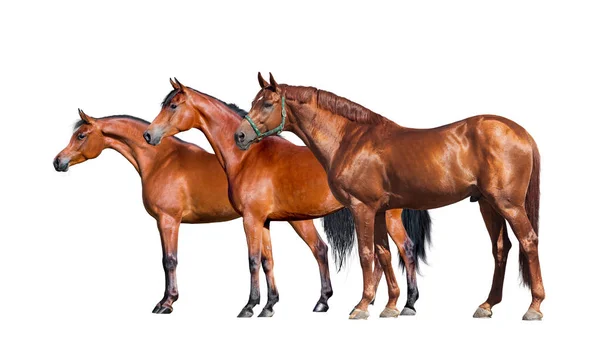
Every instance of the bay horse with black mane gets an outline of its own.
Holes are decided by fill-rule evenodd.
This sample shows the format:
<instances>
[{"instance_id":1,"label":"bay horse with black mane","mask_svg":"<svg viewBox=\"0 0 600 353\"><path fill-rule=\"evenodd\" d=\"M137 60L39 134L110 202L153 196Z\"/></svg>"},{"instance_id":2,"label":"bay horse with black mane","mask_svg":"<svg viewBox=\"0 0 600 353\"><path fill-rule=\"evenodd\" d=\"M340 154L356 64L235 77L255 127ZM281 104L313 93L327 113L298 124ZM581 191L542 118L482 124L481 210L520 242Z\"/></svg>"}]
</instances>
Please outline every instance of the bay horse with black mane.
<instances>
[{"instance_id":1,"label":"bay horse with black mane","mask_svg":"<svg viewBox=\"0 0 600 353\"><path fill-rule=\"evenodd\" d=\"M249 300L240 313L241 317L253 316L253 306L259 303L259 271L261 263L267 277L268 301L260 316L273 316L273 306L278 300L278 292L275 284L269 227L271 221L290 221L296 227L294 221L321 217L340 210L334 223L340 225L340 230L327 237L333 245L336 261L339 267L351 250L355 235L352 216L331 193L324 170L307 147L295 145L280 137L266 137L263 144L254 146L243 153L237 148L231 138L240 122L247 113L234 106L171 80L172 90L163 101L161 111L144 134L145 141L157 146L163 138L196 127L205 134L227 176L231 205L242 215L247 240L251 281ZM400 292L393 273L387 235L380 245L383 254L375 265L375 283L379 283L383 270L388 286L389 300L381 317L396 317L400 314L415 315L414 304L418 297L416 281L416 268L420 259L424 259L426 243L429 239L429 228L430 220L427 211L419 211L395 209L384 214L384 227L398 247L401 261L407 268L408 293L406 306L401 314L395 307ZM327 299L333 294L327 282L314 311L327 311ZM326 264L326 247L323 242L316 249L316 256L321 256ZM310 233L314 239L319 237L315 229L311 228ZM408 236L403 224L403 220L408 229Z\"/></svg>"},{"instance_id":2,"label":"bay horse with black mane","mask_svg":"<svg viewBox=\"0 0 600 353\"><path fill-rule=\"evenodd\" d=\"M525 129L509 119L492 115L479 115L447 125L431 129L415 129L403 127L355 103L329 92L315 88L277 84L271 74L269 83L258 74L260 89L245 120L241 121L233 137L239 148L245 150L266 135L285 129L298 135L314 154L327 172L329 184L335 197L352 211L356 224L364 287L362 298L351 314L349 318L368 318L368 305L374 296L373 265L374 249L381 262L380 247L385 235L385 211L394 208L429 209L448 205L469 197L478 203L492 242L495 267L492 286L488 298L475 312L474 317L491 317L493 306L501 301L507 255L511 246L506 225L507 220L520 243L520 267L524 284L531 288L532 300L523 320L538 320L542 318L540 305L545 296L538 256L538 234L540 155L535 141Z\"/></svg>"},{"instance_id":3,"label":"bay horse with black mane","mask_svg":"<svg viewBox=\"0 0 600 353\"><path fill-rule=\"evenodd\" d=\"M166 138L160 146L155 147L148 145L142 136L150 123L141 119L124 115L119 115L100 118L92 118L80 110L80 119L75 125L74 131L68 146L57 155L53 163L56 170L66 172L69 167L97 157L107 148L115 150L124 156L134 167L141 177L143 202L146 210L157 222L161 240L165 278L165 290L163 298L153 309L153 313L166 314L173 312L173 303L179 298L176 277L178 238L179 227L181 223L207 223L227 221L241 217L229 203L227 178L215 155L193 144L185 142L175 137ZM318 263L321 274L322 292L329 293L331 289L327 255L327 247L318 236L312 220L295 220L289 222L310 248ZM332 214L326 216L324 221L326 233L335 241L337 234L344 234L340 227L346 226L338 221L340 215ZM262 253L270 253L269 243L262 245ZM334 249L340 242L333 242Z\"/></svg>"}]
</instances>

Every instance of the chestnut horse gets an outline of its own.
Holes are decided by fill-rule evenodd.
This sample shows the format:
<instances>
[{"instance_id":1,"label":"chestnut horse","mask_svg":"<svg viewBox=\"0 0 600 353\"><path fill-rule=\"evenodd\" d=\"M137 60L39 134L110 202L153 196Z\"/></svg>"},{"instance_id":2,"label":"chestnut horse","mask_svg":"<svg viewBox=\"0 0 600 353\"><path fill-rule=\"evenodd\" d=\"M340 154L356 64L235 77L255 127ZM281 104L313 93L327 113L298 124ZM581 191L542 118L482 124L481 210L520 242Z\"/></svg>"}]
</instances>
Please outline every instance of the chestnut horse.
<instances>
[{"instance_id":1,"label":"chestnut horse","mask_svg":"<svg viewBox=\"0 0 600 353\"><path fill-rule=\"evenodd\" d=\"M67 171L69 167L97 157L106 148L114 149L123 155L135 168L141 177L143 202L148 213L156 219L160 234L163 254L163 266L165 274L165 291L163 299L155 306L153 313L171 313L173 304L179 296L176 280L178 234L180 223L203 223L227 221L240 217L231 205L227 193L228 188L226 176L216 157L197 146L172 137L166 139L159 147L152 147L145 142L142 136L150 123L134 117L122 115L95 119L80 111L81 120L76 123L74 131L68 146L58 154L54 160L54 166L57 171ZM311 220L295 220L290 222L299 235L309 246L317 260L321 273L322 291L326 293L331 290L327 259L327 246L321 241ZM338 232L345 225L336 223L338 217L334 214L326 217L325 229L328 234ZM270 252L266 243L262 252Z\"/></svg>"},{"instance_id":2,"label":"chestnut horse","mask_svg":"<svg viewBox=\"0 0 600 353\"><path fill-rule=\"evenodd\" d=\"M528 320L541 319L540 305L545 296L538 257L538 228L540 156L535 141L524 128L506 118L490 115L480 115L434 129L414 129L402 127L378 114L346 99L316 88L280 85L270 75L270 82L266 82L259 73L260 90L252 103L252 108L246 119L241 121L234 137L239 148L244 150L267 134L272 134L282 129L291 131L300 137L327 171L329 184L335 197L352 211L356 223L364 286L362 299L352 312L350 318L368 318L368 305L374 296L373 265L373 248L382 262L380 248L385 235L385 210L393 208L430 209L455 203L467 197L478 203L492 242L495 268L491 290L488 298L475 312L474 317L491 317L493 306L501 301L507 255L511 246L505 220L509 223L520 244L520 260L523 282L531 288L532 302L523 319Z\"/></svg>"},{"instance_id":3,"label":"chestnut horse","mask_svg":"<svg viewBox=\"0 0 600 353\"><path fill-rule=\"evenodd\" d=\"M247 239L251 279L251 287L249 301L238 316L251 316L253 307L259 302L259 280L258 273L261 262L266 273L268 289L268 301L260 316L273 316L273 305L279 300L273 272L273 259L269 250L261 252L261 248L271 250L269 227L270 221L288 221L320 217L342 209L338 220L348 231L329 242L339 247L335 251L338 266L342 264L352 245L354 238L352 215L337 200L330 191L325 172L308 148L295 145L281 137L269 137L264 139L264 143L242 152L235 145L231 139L236 128L247 113L210 96L183 85L177 81L170 81L174 89L164 99L160 113L144 134L146 141L153 145L158 145L161 139L195 127L205 134L226 173L229 183L229 195L232 205L242 216ZM429 236L429 216L427 211L397 210L388 211L384 216L387 230L398 247L400 256L407 269L408 296L406 306L402 314L411 315L415 313L414 304L418 297L415 273L419 258L423 259L425 246ZM399 289L390 273L392 266L389 256L375 264L375 283L380 282L382 270L386 275L391 300L397 300ZM330 288L323 293L314 311L327 311L327 299L333 294ZM397 310L385 309L382 317L396 317L401 313ZM410 226L408 237L401 218ZM326 247L322 244L317 250L324 256ZM384 247L389 255L389 248L386 235ZM318 235L313 229L312 234L317 239Z\"/></svg>"}]
</instances>

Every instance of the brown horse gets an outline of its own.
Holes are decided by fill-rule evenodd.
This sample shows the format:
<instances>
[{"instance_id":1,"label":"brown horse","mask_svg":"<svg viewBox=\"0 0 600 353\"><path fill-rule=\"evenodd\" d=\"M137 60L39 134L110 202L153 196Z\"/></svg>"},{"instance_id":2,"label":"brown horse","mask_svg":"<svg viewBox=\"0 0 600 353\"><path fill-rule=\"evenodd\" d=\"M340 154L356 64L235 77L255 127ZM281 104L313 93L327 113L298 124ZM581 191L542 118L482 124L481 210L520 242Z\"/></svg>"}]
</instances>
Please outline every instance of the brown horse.
<instances>
[{"instance_id":1,"label":"brown horse","mask_svg":"<svg viewBox=\"0 0 600 353\"><path fill-rule=\"evenodd\" d=\"M77 123L68 146L58 154L54 160L54 166L57 171L67 171L68 167L98 157L106 147L119 152L133 165L140 175L142 182L142 193L144 205L148 213L156 219L160 234L163 253L163 264L165 275L165 291L163 299L155 306L153 313L171 313L173 304L178 298L176 278L178 234L180 223L203 223L227 221L240 217L231 205L227 193L228 189L226 176L216 157L197 146L172 137L166 139L159 147L152 147L145 142L142 136L150 123L137 118L121 115L95 119L80 111L80 119ZM331 290L327 261L327 247L317 236L312 220L298 220L290 222L299 235L308 243L319 264L324 293ZM336 215L326 216L326 233L339 232ZM270 252L265 243L262 252Z\"/></svg>"},{"instance_id":2,"label":"brown horse","mask_svg":"<svg viewBox=\"0 0 600 353\"><path fill-rule=\"evenodd\" d=\"M491 308L501 301L506 261L511 244L507 234L506 219L520 243L520 260L522 277L525 284L531 288L532 302L523 319L528 320L541 319L540 305L545 296L538 257L538 228L540 156L535 142L525 129L512 121L499 116L487 115L476 116L434 129L412 129L399 126L390 120L346 99L316 88L279 85L270 75L270 82L266 82L259 74L260 90L253 101L251 111L236 131L234 138L241 149L247 149L263 135L281 127L298 135L312 151L326 170L332 191L338 200L352 211L356 223L364 286L362 299L351 314L350 318L366 318L368 305L374 294L373 269L373 244L381 262L380 245L385 236L385 222L384 211L393 208L430 209L455 203L467 197L479 202L480 209L492 241L495 269L489 298L475 311L474 317L492 317Z\"/></svg>"},{"instance_id":3,"label":"brown horse","mask_svg":"<svg viewBox=\"0 0 600 353\"><path fill-rule=\"evenodd\" d=\"M258 273L261 262L266 273L268 289L268 301L260 316L273 316L273 306L278 300L278 293L273 274L273 261L270 249L269 222L274 221L290 221L320 217L342 209L338 223L344 224L347 231L331 240L339 266L352 246L354 236L352 216L337 200L330 191L325 172L308 148L295 145L281 137L269 137L264 139L264 143L242 153L230 139L245 113L238 108L176 82L170 81L174 89L164 99L160 113L144 134L146 141L153 145L159 144L162 138L196 127L205 134L225 171L229 182L229 195L232 205L242 216L247 239L251 279L251 289L248 303L242 310L239 317L251 316L253 307L259 302L259 278ZM415 269L419 258L423 258L425 246L429 236L429 217L427 211L391 210L384 216L388 231L399 250L400 257L407 269L408 297L403 314L410 315L415 313L414 304L418 297ZM381 316L394 318L401 313L394 308L400 290L393 275L387 235L381 251L388 254L375 264L375 283L380 282L382 270L386 275L392 305L388 304ZM327 298L332 295L328 282L314 311L327 311ZM323 272L327 272L326 246L320 240L316 250L322 261ZM317 232L312 227L310 233L313 239L319 239ZM408 237L401 219L410 227ZM261 247L269 250L261 252Z\"/></svg>"}]
</instances>

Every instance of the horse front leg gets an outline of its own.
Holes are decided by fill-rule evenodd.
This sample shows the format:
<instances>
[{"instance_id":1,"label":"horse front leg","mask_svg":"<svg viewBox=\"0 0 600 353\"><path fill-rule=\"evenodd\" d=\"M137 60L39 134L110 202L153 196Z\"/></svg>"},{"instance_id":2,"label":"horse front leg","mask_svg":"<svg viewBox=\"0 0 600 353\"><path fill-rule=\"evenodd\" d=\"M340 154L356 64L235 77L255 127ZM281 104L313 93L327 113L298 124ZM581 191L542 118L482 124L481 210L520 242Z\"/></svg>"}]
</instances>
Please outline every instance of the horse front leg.
<instances>
[{"instance_id":1,"label":"horse front leg","mask_svg":"<svg viewBox=\"0 0 600 353\"><path fill-rule=\"evenodd\" d=\"M267 303L259 315L259 317L272 317L274 314L274 306L279 300L279 296L275 281L273 267L274 269L274 264L272 251L272 247L270 235L269 222L267 222L263 229L261 253L262 257L261 261L263 270L266 278L268 290L268 298Z\"/></svg>"},{"instance_id":2,"label":"horse front leg","mask_svg":"<svg viewBox=\"0 0 600 353\"><path fill-rule=\"evenodd\" d=\"M260 303L260 291L259 272L261 265L261 255L263 232L265 219L251 215L244 215L243 218L244 230L245 230L248 249L248 253L250 276L250 290L249 299L247 303L238 315L240 318L253 316L253 308Z\"/></svg>"},{"instance_id":3,"label":"horse front leg","mask_svg":"<svg viewBox=\"0 0 600 353\"><path fill-rule=\"evenodd\" d=\"M363 290L362 299L350 314L350 319L367 319L369 315L368 310L368 306L374 298L375 292L375 288L373 274L374 248L374 236L375 210L363 204L358 204L351 208L355 221L359 250L360 262L363 275Z\"/></svg>"},{"instance_id":4,"label":"horse front leg","mask_svg":"<svg viewBox=\"0 0 600 353\"><path fill-rule=\"evenodd\" d=\"M162 249L163 256L162 259L165 276L165 290L163 298L154 308L152 313L163 314L169 314L173 310L172 305L178 298L178 291L176 277L177 257L178 235L180 220L169 215L160 215L158 218L158 227L160 232Z\"/></svg>"}]
</instances>

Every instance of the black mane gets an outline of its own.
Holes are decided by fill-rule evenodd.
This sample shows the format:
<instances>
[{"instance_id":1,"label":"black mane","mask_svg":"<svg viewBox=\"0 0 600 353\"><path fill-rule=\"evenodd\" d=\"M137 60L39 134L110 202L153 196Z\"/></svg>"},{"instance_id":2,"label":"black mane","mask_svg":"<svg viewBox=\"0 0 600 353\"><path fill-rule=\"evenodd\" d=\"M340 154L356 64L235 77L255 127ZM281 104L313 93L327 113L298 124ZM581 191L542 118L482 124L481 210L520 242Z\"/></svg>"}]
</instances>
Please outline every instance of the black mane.
<instances>
[{"instance_id":1,"label":"black mane","mask_svg":"<svg viewBox=\"0 0 600 353\"><path fill-rule=\"evenodd\" d=\"M233 103L227 103L217 98L210 95L188 87L198 93L206 96L216 100L220 102L241 117L243 117L249 113L243 109L242 109ZM128 115L113 115L97 119L119 118L123 118L137 121L148 125L151 123L146 120ZM169 105L171 101L178 91L174 89L166 96L161 104L163 108ZM83 120L78 120L73 126L73 132L83 125L88 124Z\"/></svg>"},{"instance_id":2,"label":"black mane","mask_svg":"<svg viewBox=\"0 0 600 353\"><path fill-rule=\"evenodd\" d=\"M220 102L237 114L242 117L243 117L249 113L233 103L228 103L208 94L204 93L192 88L188 87L190 89L202 95L204 95ZM164 99L162 103L161 102L161 107L164 108L170 104L175 95L179 92L177 89L173 89Z\"/></svg>"}]
</instances>

